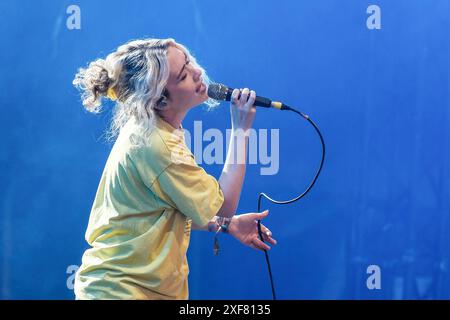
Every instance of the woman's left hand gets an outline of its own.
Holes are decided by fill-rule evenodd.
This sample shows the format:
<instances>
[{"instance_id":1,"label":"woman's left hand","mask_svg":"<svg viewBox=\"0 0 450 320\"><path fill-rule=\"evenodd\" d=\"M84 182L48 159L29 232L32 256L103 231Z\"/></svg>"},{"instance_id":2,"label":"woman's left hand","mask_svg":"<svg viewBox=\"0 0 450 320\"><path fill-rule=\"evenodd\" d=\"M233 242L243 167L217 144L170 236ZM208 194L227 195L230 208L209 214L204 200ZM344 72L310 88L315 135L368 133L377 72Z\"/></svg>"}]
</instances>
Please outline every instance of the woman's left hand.
<instances>
[{"instance_id":1,"label":"woman's left hand","mask_svg":"<svg viewBox=\"0 0 450 320\"><path fill-rule=\"evenodd\" d=\"M261 220L268 216L269 211L265 210L264 212L260 213L251 213L236 215L233 217L229 226L229 234L231 235L244 244L258 250L270 250L270 248L267 244L260 240L258 232L258 220ZM264 241L268 242L273 245L274 245L278 242L272 238L272 233L268 228L261 224L261 229Z\"/></svg>"}]
</instances>

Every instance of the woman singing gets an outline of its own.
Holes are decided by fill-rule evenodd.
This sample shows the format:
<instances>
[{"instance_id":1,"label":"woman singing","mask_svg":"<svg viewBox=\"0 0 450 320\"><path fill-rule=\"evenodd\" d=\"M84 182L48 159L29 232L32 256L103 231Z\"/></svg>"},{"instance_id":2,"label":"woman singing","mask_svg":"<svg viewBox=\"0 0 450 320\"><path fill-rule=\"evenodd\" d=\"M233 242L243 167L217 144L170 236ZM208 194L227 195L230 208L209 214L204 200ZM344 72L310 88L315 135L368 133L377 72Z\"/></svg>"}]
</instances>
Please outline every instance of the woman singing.
<instances>
[{"instance_id":1,"label":"woman singing","mask_svg":"<svg viewBox=\"0 0 450 320\"><path fill-rule=\"evenodd\" d=\"M257 221L266 217L268 212L235 215L245 174L248 137L255 115L255 92L247 89L233 91L230 108L232 132L225 164L219 182L199 167L185 142L182 121L190 109L204 102L212 108L218 103L208 98L207 91L208 79L205 72L185 47L171 39L147 39L132 41L123 45L103 59L91 62L87 68L81 68L74 80L74 85L82 91L82 102L89 112L100 112L102 98L106 97L116 102L110 133L116 139L103 171L92 208L86 233L86 239L90 246L85 252L75 280L76 299L188 299L188 266L186 254L189 243L191 228L195 230L225 231L249 247L262 250L271 248L258 238ZM265 242L276 244L268 228L261 226ZM235 153L242 153L244 161L233 161ZM244 131L244 144L237 136Z\"/></svg>"}]
</instances>

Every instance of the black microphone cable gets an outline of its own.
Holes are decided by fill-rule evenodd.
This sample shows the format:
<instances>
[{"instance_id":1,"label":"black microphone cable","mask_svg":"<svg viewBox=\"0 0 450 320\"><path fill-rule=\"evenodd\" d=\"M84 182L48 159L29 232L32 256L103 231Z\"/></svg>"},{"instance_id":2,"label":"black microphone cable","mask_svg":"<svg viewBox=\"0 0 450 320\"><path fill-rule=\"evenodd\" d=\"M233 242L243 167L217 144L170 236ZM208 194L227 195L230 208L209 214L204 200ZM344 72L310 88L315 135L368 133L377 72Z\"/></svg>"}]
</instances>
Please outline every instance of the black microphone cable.
<instances>
[{"instance_id":1,"label":"black microphone cable","mask_svg":"<svg viewBox=\"0 0 450 320\"><path fill-rule=\"evenodd\" d=\"M309 116L295 109L283 104L282 110L288 110L294 112L298 114L305 119L312 125L319 136L322 148L322 155L319 167L311 183L308 187L303 193L296 197L292 199L283 201L273 199L266 194L262 192L259 194L258 199L257 212L260 212L261 208L261 201L263 196L272 203L281 205L288 204L295 202L304 197L312 188L321 172L325 158L325 145L323 137L319 129L315 123L311 120ZM267 266L270 279L273 300L276 300L276 296L274 284L270 262L267 250L264 249ZM261 228L261 220L258 220L258 231L260 240L265 243L262 233Z\"/></svg>"}]
</instances>

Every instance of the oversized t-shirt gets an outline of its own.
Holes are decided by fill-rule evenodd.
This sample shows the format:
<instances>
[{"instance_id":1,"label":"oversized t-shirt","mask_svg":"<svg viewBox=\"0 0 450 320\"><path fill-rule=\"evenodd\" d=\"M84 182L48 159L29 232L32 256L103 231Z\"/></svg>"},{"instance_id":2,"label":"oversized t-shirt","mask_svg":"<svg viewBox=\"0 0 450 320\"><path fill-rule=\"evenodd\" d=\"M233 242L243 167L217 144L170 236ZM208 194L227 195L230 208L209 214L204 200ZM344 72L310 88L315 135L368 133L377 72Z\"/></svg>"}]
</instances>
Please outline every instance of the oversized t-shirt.
<instances>
[{"instance_id":1,"label":"oversized t-shirt","mask_svg":"<svg viewBox=\"0 0 450 320\"><path fill-rule=\"evenodd\" d=\"M188 274L189 270L186 254L189 243L192 221L201 227L214 217L221 207L224 200L224 196L216 179L198 166L191 152L185 144L183 129L176 129L156 115L153 127L144 140L134 119L130 119L122 129L110 153L101 178L90 215L86 236L86 240L91 247L84 254L75 278L75 293L77 299L188 299ZM140 140L146 143L135 143Z\"/></svg>"}]
</instances>

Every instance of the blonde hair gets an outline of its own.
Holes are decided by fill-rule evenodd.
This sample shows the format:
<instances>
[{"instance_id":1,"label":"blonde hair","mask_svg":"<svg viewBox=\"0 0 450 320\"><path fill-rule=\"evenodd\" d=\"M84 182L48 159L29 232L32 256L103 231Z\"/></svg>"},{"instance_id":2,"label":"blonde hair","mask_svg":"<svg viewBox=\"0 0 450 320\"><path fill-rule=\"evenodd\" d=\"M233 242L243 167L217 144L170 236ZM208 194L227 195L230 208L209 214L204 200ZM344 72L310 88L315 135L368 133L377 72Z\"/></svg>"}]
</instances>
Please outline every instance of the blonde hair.
<instances>
[{"instance_id":1,"label":"blonde hair","mask_svg":"<svg viewBox=\"0 0 450 320\"><path fill-rule=\"evenodd\" d=\"M204 69L198 63L186 47L177 43L171 38L166 39L151 39L133 40L122 45L115 51L111 53L104 59L98 59L92 62L85 68L80 68L73 81L74 86L82 92L82 103L89 112L98 113L102 111L102 97L114 98L116 105L107 138L111 140L117 136L121 129L131 117L144 129L143 133L148 134L152 126L155 105L164 106L165 89L169 76L169 67L167 59L167 53L169 46L175 46L181 50L187 55L193 66L200 69L205 84L209 85L210 81ZM218 105L218 101L209 98L205 103L210 109Z\"/></svg>"}]
</instances>

